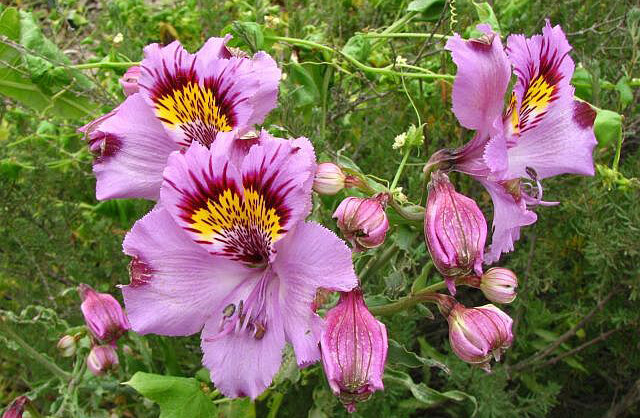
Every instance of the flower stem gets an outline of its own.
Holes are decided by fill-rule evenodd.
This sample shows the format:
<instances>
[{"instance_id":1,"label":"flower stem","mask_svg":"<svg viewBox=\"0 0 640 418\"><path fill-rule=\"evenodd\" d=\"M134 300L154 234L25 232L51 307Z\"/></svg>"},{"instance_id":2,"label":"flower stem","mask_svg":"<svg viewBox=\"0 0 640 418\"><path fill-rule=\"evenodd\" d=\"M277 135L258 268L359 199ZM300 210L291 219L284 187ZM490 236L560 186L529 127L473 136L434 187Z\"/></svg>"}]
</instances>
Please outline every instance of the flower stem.
<instances>
[{"instance_id":1,"label":"flower stem","mask_svg":"<svg viewBox=\"0 0 640 418\"><path fill-rule=\"evenodd\" d=\"M94 63L89 63L65 66L65 68L80 69L105 68L128 68L134 66L140 65L140 62L98 62Z\"/></svg>"},{"instance_id":2,"label":"flower stem","mask_svg":"<svg viewBox=\"0 0 640 418\"><path fill-rule=\"evenodd\" d=\"M446 282L442 281L426 287L414 293L401 298L395 302L378 306L369 307L370 312L375 315L390 315L403 310L413 307L419 303L433 300L432 296L439 290L446 288Z\"/></svg>"},{"instance_id":3,"label":"flower stem","mask_svg":"<svg viewBox=\"0 0 640 418\"><path fill-rule=\"evenodd\" d=\"M430 38L432 37L438 39L447 39L451 36L442 34L420 33L362 33L363 36L369 38Z\"/></svg>"},{"instance_id":4,"label":"flower stem","mask_svg":"<svg viewBox=\"0 0 640 418\"><path fill-rule=\"evenodd\" d=\"M3 330L5 335L11 339L21 347L27 357L33 359L39 363L62 381L67 382L71 379L72 375L58 367L55 363L48 359L26 342L8 326L3 318L0 318L0 326Z\"/></svg>"},{"instance_id":5,"label":"flower stem","mask_svg":"<svg viewBox=\"0 0 640 418\"><path fill-rule=\"evenodd\" d=\"M390 187L390 192L391 190L392 194L396 187L402 173L407 162L409 155L411 151L411 146L407 146L400 164L396 172L393 180Z\"/></svg>"}]
</instances>

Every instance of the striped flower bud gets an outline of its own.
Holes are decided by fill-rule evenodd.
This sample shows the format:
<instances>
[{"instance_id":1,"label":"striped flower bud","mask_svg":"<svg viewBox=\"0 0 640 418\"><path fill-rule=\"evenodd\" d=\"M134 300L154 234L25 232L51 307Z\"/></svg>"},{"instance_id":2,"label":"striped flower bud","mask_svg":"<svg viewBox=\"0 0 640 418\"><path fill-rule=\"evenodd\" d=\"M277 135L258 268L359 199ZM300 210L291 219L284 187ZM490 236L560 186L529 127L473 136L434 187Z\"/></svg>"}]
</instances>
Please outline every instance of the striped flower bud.
<instances>
[{"instance_id":1,"label":"striped flower bud","mask_svg":"<svg viewBox=\"0 0 640 418\"><path fill-rule=\"evenodd\" d=\"M374 198L369 198L349 197L343 200L333 214L333 218L337 220L337 224L344 236L353 246L355 251L362 251L380 246L384 241L389 225L385 210L387 195L382 194Z\"/></svg>"},{"instance_id":2,"label":"striped flower bud","mask_svg":"<svg viewBox=\"0 0 640 418\"><path fill-rule=\"evenodd\" d=\"M115 349L112 345L102 345L98 346L94 346L91 350L86 361L89 371L96 376L100 376L104 374L108 371L117 368L119 361L117 353Z\"/></svg>"},{"instance_id":3,"label":"striped flower bud","mask_svg":"<svg viewBox=\"0 0 640 418\"><path fill-rule=\"evenodd\" d=\"M139 90L138 80L141 74L141 68L138 66L133 66L128 68L123 77L119 79L121 85L126 96L129 96L138 92Z\"/></svg>"},{"instance_id":4,"label":"striped flower bud","mask_svg":"<svg viewBox=\"0 0 640 418\"><path fill-rule=\"evenodd\" d=\"M455 296L455 279L465 277L474 273L478 276L482 276L482 267L484 247L487 233L487 224L483 214L474 200L456 192L447 175L438 171L432 174L431 178L425 216L424 231L427 245L435 266L445 278L451 294Z\"/></svg>"},{"instance_id":5,"label":"striped flower bud","mask_svg":"<svg viewBox=\"0 0 640 418\"><path fill-rule=\"evenodd\" d=\"M69 335L65 335L57 342L57 347L62 357L70 357L74 355L76 351L77 345L77 339L73 336Z\"/></svg>"},{"instance_id":6,"label":"striped flower bud","mask_svg":"<svg viewBox=\"0 0 640 418\"><path fill-rule=\"evenodd\" d=\"M481 278L479 287L488 300L495 303L511 303L516 298L518 282L515 273L508 269L499 267L495 267L490 269L483 274Z\"/></svg>"},{"instance_id":7,"label":"striped flower bud","mask_svg":"<svg viewBox=\"0 0 640 418\"><path fill-rule=\"evenodd\" d=\"M357 288L349 292L342 293L338 304L327 313L326 320L326 327L320 340L324 370L333 393L339 398L349 412L355 412L357 402L366 401L376 390L384 390L382 379L388 346L386 326L375 319L366 307L361 290Z\"/></svg>"},{"instance_id":8,"label":"striped flower bud","mask_svg":"<svg viewBox=\"0 0 640 418\"><path fill-rule=\"evenodd\" d=\"M317 167L313 184L313 190L322 195L334 195L345 187L345 181L346 177L340 167L333 163L329 162L325 162L317 165Z\"/></svg>"},{"instance_id":9,"label":"striped flower bud","mask_svg":"<svg viewBox=\"0 0 640 418\"><path fill-rule=\"evenodd\" d=\"M85 284L80 284L78 290L83 301L81 305L81 309L87 325L92 334L98 339L104 342L111 342L115 341L127 331L130 329L130 325L119 302L111 295L104 293L99 293L89 286Z\"/></svg>"}]
</instances>

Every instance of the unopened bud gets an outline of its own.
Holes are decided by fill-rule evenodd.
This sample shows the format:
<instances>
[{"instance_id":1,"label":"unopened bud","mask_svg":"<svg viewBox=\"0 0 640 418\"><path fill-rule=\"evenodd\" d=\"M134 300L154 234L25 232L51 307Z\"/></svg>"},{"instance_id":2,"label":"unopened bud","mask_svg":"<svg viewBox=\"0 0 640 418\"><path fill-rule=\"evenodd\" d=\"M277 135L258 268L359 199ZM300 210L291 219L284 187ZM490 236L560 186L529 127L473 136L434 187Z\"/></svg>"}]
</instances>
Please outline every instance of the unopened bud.
<instances>
[{"instance_id":1,"label":"unopened bud","mask_svg":"<svg viewBox=\"0 0 640 418\"><path fill-rule=\"evenodd\" d=\"M499 267L488 269L482 276L479 287L487 299L492 302L499 303L511 303L516 298L518 282L515 273L508 269Z\"/></svg>"},{"instance_id":2,"label":"unopened bud","mask_svg":"<svg viewBox=\"0 0 640 418\"><path fill-rule=\"evenodd\" d=\"M513 340L512 327L513 320L503 311L491 304L473 308L467 308L456 302L446 317L449 324L449 338L452 349L459 358L468 363L476 365L490 373L490 362L492 357L499 362L504 351L511 346Z\"/></svg>"},{"instance_id":3,"label":"unopened bud","mask_svg":"<svg viewBox=\"0 0 640 418\"><path fill-rule=\"evenodd\" d=\"M345 187L345 181L346 177L340 167L330 162L327 162L318 164L313 184L313 190L322 195L334 195Z\"/></svg>"},{"instance_id":4,"label":"unopened bud","mask_svg":"<svg viewBox=\"0 0 640 418\"><path fill-rule=\"evenodd\" d=\"M86 360L87 366L91 373L96 376L100 376L104 374L108 371L117 368L119 361L117 353L115 349L112 345L101 345L99 346L94 346L91 350Z\"/></svg>"},{"instance_id":5,"label":"unopened bud","mask_svg":"<svg viewBox=\"0 0 640 418\"><path fill-rule=\"evenodd\" d=\"M57 347L62 357L70 357L74 355L76 351L77 347L77 339L73 336L69 335L65 335L57 342Z\"/></svg>"},{"instance_id":6,"label":"unopened bud","mask_svg":"<svg viewBox=\"0 0 640 418\"><path fill-rule=\"evenodd\" d=\"M138 92L139 90L138 80L141 74L141 68L138 66L133 66L128 68L123 77L119 79L119 81L123 89L126 96L129 96Z\"/></svg>"},{"instance_id":7,"label":"unopened bud","mask_svg":"<svg viewBox=\"0 0 640 418\"><path fill-rule=\"evenodd\" d=\"M81 309L87 325L92 334L98 339L104 342L111 342L115 341L127 331L130 329L130 325L119 302L112 296L106 293L99 293L89 286L85 284L80 284L78 290L83 301L81 305Z\"/></svg>"},{"instance_id":8,"label":"unopened bud","mask_svg":"<svg viewBox=\"0 0 640 418\"><path fill-rule=\"evenodd\" d=\"M483 214L474 200L456 192L447 175L439 171L432 174L426 208L424 230L427 245L435 266L445 278L451 294L455 296L455 279L465 277L474 273L478 276L482 276L482 267L484 248L487 232L487 224Z\"/></svg>"},{"instance_id":9,"label":"unopened bud","mask_svg":"<svg viewBox=\"0 0 640 418\"><path fill-rule=\"evenodd\" d=\"M357 288L350 292L342 293L338 304L327 313L326 320L326 328L321 337L321 346L323 366L330 386L334 394L338 396L349 412L355 412L357 402L366 401L373 392L384 389L382 380L388 347L387 334L385 325L375 319L366 307L361 290Z\"/></svg>"},{"instance_id":10,"label":"unopened bud","mask_svg":"<svg viewBox=\"0 0 640 418\"><path fill-rule=\"evenodd\" d=\"M362 251L380 246L384 241L389 225L385 210L387 195L379 195L378 197L372 198L367 198L349 197L343 200L333 214L333 218L337 220L337 224L344 236L353 246L355 251Z\"/></svg>"},{"instance_id":11,"label":"unopened bud","mask_svg":"<svg viewBox=\"0 0 640 418\"><path fill-rule=\"evenodd\" d=\"M22 418L25 408L26 404L30 402L30 399L26 396L23 395L16 398L7 408L3 414L1 418Z\"/></svg>"}]
</instances>

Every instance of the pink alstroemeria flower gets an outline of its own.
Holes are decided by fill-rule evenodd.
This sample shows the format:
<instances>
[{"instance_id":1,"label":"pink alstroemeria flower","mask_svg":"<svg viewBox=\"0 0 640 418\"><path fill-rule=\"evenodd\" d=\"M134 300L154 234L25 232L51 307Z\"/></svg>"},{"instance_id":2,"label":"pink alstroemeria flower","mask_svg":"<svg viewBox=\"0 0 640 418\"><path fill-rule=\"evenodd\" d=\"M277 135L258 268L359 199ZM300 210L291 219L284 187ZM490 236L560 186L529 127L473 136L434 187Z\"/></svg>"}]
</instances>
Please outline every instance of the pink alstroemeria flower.
<instances>
[{"instance_id":1,"label":"pink alstroemeria flower","mask_svg":"<svg viewBox=\"0 0 640 418\"><path fill-rule=\"evenodd\" d=\"M157 200L167 159L171 152L187 148L193 141L208 147L219 138L235 138L241 136L263 121L267 113L276 106L278 87L281 73L273 59L264 52L258 52L251 58L233 56L225 44L232 36L221 38L210 38L196 54L190 54L176 41L166 46L151 44L145 48L136 87L139 91L128 96L126 100L113 111L79 129L88 136L90 150L96 155L93 168L97 179L96 196L99 200L118 198L142 198Z\"/></svg>"},{"instance_id":2,"label":"pink alstroemeria flower","mask_svg":"<svg viewBox=\"0 0 640 418\"><path fill-rule=\"evenodd\" d=\"M228 397L248 396L254 399L269 386L281 363L285 341L291 344L301 367L320 360L319 344L324 321L311 309L318 288L349 292L357 283L348 246L333 233L317 223L304 221L311 208L311 190L316 167L312 144L305 138L281 140L262 132L258 141L243 153L229 154L223 141L216 140L209 149L195 141L185 153L174 153L169 157L158 207L136 223L125 239L124 252L133 257L131 265L131 283L123 288L124 300L132 327L136 332L176 336L190 335L201 331L203 363L211 372L212 382Z\"/></svg>"},{"instance_id":3,"label":"pink alstroemeria flower","mask_svg":"<svg viewBox=\"0 0 640 418\"><path fill-rule=\"evenodd\" d=\"M571 48L560 26L552 27L548 20L541 34L526 39L523 35L510 35L504 50L499 36L486 25L479 25L478 29L485 34L479 39L464 40L457 34L448 40L445 48L450 51L458 69L452 92L453 111L463 127L476 131L475 137L462 148L455 150L440 150L431 157L427 167L436 165L469 174L482 183L491 195L494 206L493 238L484 262L497 262L502 252L513 251L513 244L519 237L521 227L534 223L538 217L529 207L541 204L553 204L542 201L541 179L567 173L594 175L592 152L596 142L593 130L595 112L587 103L574 100L574 88L570 84L575 65L569 54ZM517 79L508 107L504 110L504 99L511 76L511 64Z\"/></svg>"}]
</instances>

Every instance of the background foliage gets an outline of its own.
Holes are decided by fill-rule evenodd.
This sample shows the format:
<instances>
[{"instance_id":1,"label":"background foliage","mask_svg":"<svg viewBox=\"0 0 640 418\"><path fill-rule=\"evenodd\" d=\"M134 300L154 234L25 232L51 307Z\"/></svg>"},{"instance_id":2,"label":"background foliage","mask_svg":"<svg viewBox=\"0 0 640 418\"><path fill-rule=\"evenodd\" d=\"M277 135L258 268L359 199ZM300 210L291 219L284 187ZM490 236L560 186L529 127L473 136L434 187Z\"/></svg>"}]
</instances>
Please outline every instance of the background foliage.
<instances>
[{"instance_id":1,"label":"background foliage","mask_svg":"<svg viewBox=\"0 0 640 418\"><path fill-rule=\"evenodd\" d=\"M273 41L273 35L301 38L336 48L374 69L406 61L441 74L456 72L441 36L385 39L353 35L393 24L411 12L412 18L394 31L401 32L469 35L478 21L498 23L502 34L539 32L545 18L562 25L575 51L577 96L612 112L599 114L598 175L592 178L564 177L545 182L546 199L562 201L559 207L538 208L539 222L525 230L514 251L501 263L517 272L521 283L517 300L507 310L516 319L516 342L490 376L465 364L450 353L445 320L423 306L383 319L397 344L391 351L385 391L360 406L356 416L477 416L481 417L602 416L637 416L640 412L640 341L638 337L640 277L640 188L639 90L632 82L639 75L640 11L631 0L585 1L495 0L493 8L463 0L331 0L165 1L119 0L100 2L84 0L10 1L20 12L0 6L0 119L0 324L0 407L26 392L45 416L158 416L160 403L164 416L196 406L207 416L346 416L344 409L333 397L318 365L298 372L289 352L274 385L255 403L222 399L200 367L199 338L139 337L130 332L120 352L121 370L109 377L95 378L87 374L73 387L64 386L10 335L15 331L27 344L70 372L77 364L56 354L55 344L68 328L82 324L76 287L81 281L120 297L114 285L127 282L127 260L121 252L121 240L130 226L152 206L149 202L130 200L99 203L95 200L91 158L76 128L112 108L123 99L117 80L125 69L73 69L68 65L101 61L139 61L144 44L178 39L193 52L209 37L234 32L234 46L265 49L275 57L286 76L281 86L280 106L264 124L273 134L311 137L321 161L348 155L365 172L390 181L402 156L391 149L394 137L418 122L406 95L411 96L426 126L426 149L409 159L409 168L400 183L411 202L425 202L421 169L429 154L442 147L456 147L469 138L450 111L450 81L402 79L357 68L334 54L303 46ZM358 269L369 271L363 281L371 304L405 295L417 283L440 281L430 263L419 225L405 225L391 230L385 246L356 260ZM330 215L346 193L317 199L314 217L334 229ZM490 199L477 183L456 175L456 184L490 213ZM484 303L479 292L467 292L462 301L468 305ZM619 136L624 135L618 171L613 163ZM172 376L161 384L136 371ZM187 406L177 392L195 396Z\"/></svg>"}]
</instances>

